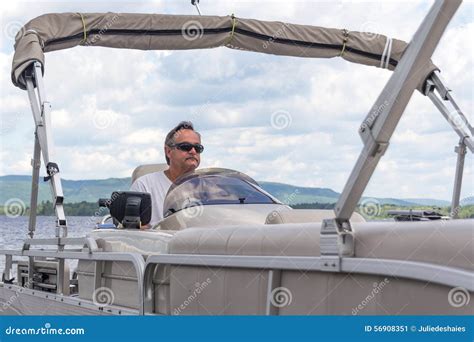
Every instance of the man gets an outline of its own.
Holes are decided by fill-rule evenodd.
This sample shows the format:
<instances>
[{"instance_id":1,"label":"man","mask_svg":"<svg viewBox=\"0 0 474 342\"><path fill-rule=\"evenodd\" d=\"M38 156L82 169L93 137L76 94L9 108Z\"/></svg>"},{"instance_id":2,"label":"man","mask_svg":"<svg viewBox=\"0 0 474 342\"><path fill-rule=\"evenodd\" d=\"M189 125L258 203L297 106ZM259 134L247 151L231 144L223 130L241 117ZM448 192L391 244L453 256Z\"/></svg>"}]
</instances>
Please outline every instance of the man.
<instances>
[{"instance_id":1,"label":"man","mask_svg":"<svg viewBox=\"0 0 474 342\"><path fill-rule=\"evenodd\" d=\"M188 121L181 122L167 134L164 145L164 149L166 161L169 166L167 170L147 174L137 179L131 186L131 191L147 192L151 194L152 204L152 217L149 225L153 226L163 218L163 208L164 200L168 190L174 181L181 176L186 173L194 171L200 165L200 153L202 153L204 148L201 144L201 138L199 133L195 131L192 123Z\"/></svg>"}]
</instances>

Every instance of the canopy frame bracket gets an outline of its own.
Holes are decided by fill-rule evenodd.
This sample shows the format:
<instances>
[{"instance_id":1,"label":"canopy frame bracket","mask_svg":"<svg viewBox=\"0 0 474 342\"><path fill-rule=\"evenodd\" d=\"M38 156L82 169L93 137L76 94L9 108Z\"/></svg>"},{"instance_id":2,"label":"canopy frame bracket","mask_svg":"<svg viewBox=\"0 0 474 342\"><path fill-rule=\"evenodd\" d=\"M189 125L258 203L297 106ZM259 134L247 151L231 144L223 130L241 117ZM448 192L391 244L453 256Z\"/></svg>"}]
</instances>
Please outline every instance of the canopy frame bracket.
<instances>
[{"instance_id":1,"label":"canopy frame bracket","mask_svg":"<svg viewBox=\"0 0 474 342\"><path fill-rule=\"evenodd\" d=\"M191 0L191 4L196 7L196 9L198 13L201 17L202 14L199 6L199 0Z\"/></svg>"},{"instance_id":2,"label":"canopy frame bracket","mask_svg":"<svg viewBox=\"0 0 474 342\"><path fill-rule=\"evenodd\" d=\"M322 223L320 238L321 268L322 271L337 272L341 272L341 257L350 257L354 256L354 237L352 228L349 221L340 221L336 219L325 219Z\"/></svg>"}]
</instances>

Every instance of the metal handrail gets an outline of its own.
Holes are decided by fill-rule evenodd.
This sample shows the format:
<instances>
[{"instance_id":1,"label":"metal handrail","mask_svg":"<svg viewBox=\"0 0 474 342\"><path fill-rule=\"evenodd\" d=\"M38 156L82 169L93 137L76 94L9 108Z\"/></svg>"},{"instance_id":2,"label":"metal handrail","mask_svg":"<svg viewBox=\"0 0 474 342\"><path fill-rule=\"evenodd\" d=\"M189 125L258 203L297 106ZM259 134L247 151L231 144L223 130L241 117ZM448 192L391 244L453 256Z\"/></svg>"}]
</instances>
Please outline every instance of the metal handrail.
<instances>
[{"instance_id":1,"label":"metal handrail","mask_svg":"<svg viewBox=\"0 0 474 342\"><path fill-rule=\"evenodd\" d=\"M36 250L0 250L0 254L5 255L7 260L4 272L4 279L9 279L11 268L11 260L12 256L21 256L30 257L48 257L60 259L71 259L95 261L122 261L131 262L136 270L138 286L139 314L143 314L144 310L143 305L144 301L143 288L144 288L143 283L145 267L145 261L142 255L138 253L99 252L80 252L58 251ZM58 292L62 294L62 282L58 276ZM29 273L29 278L33 275ZM97 284L96 280L94 286L98 285Z\"/></svg>"},{"instance_id":2,"label":"metal handrail","mask_svg":"<svg viewBox=\"0 0 474 342\"><path fill-rule=\"evenodd\" d=\"M256 256L234 255L208 255L186 254L162 254L158 255L150 255L146 260L143 285L144 303L144 314L152 313L153 303L153 285L152 281L155 265L175 265L192 266L260 269L271 271L287 270L310 271L322 271L325 266L326 259L321 257L281 256ZM473 273L464 269L433 264L425 262L349 257L342 257L340 272L367 274L374 274L382 276L399 277L430 282L452 287L462 287L469 291L474 292ZM268 289L270 294L272 289Z\"/></svg>"},{"instance_id":3,"label":"metal handrail","mask_svg":"<svg viewBox=\"0 0 474 342\"><path fill-rule=\"evenodd\" d=\"M236 268L263 269L271 272L285 270L314 271L321 271L324 266L325 259L320 257L310 257L292 256L288 257L276 256L211 255L181 254L165 254L148 256L145 263L142 255L137 253L97 252L92 253L84 252L21 250L0 250L0 253L10 258L10 262L6 266L4 274L9 277L12 256L39 257L49 257L61 259L73 259L95 261L127 261L133 264L137 274L139 305L138 313L142 315L152 313L153 303L153 279L155 267L161 265L175 265ZM463 269L437 265L425 262L364 258L341 258L341 272L368 274L374 274L382 276L399 277L425 281L453 287L462 287L469 291L474 291L474 285L472 281L473 273ZM268 288L270 294L273 288Z\"/></svg>"},{"instance_id":4,"label":"metal handrail","mask_svg":"<svg viewBox=\"0 0 474 342\"><path fill-rule=\"evenodd\" d=\"M90 237L76 238L69 238L62 237L58 238L36 238L24 239L23 250L29 250L30 245L55 245L59 246L74 245L82 245L88 248L89 252L95 252L99 251L98 245L94 239Z\"/></svg>"}]
</instances>

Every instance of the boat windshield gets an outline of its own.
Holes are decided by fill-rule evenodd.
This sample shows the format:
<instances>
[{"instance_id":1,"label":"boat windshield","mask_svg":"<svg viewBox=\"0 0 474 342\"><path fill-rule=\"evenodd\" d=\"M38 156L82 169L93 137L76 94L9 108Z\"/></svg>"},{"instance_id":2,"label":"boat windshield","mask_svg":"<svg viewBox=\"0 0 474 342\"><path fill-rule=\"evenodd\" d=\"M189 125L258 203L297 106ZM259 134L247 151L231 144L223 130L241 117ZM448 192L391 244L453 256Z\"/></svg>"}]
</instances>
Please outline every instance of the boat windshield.
<instances>
[{"instance_id":1,"label":"boat windshield","mask_svg":"<svg viewBox=\"0 0 474 342\"><path fill-rule=\"evenodd\" d=\"M257 183L249 177L241 173L232 170L222 169L204 169L194 173L183 176L174 183L169 190L165 199L164 208L165 217L183 209L195 206L202 205L231 204L265 204L280 203L276 199L259 187Z\"/></svg>"}]
</instances>

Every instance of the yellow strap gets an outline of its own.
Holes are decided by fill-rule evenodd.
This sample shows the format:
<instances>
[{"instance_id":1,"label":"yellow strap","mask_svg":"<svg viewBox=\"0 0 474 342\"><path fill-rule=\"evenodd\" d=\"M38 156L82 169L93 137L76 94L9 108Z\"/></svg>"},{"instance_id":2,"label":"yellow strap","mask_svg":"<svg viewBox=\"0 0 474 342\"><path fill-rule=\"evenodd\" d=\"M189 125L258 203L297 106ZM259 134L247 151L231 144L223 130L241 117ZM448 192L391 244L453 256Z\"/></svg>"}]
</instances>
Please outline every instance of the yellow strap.
<instances>
[{"instance_id":1,"label":"yellow strap","mask_svg":"<svg viewBox=\"0 0 474 342\"><path fill-rule=\"evenodd\" d=\"M344 28L342 32L344 37L343 40L343 44L341 52L339 56L342 57L344 53L346 48L346 44L348 40L349 35L349 31L345 29Z\"/></svg>"},{"instance_id":2,"label":"yellow strap","mask_svg":"<svg viewBox=\"0 0 474 342\"><path fill-rule=\"evenodd\" d=\"M87 40L87 33L85 20L82 14L83 13L76 13L80 15L83 26L83 40L79 43L81 44L86 42Z\"/></svg>"},{"instance_id":3,"label":"yellow strap","mask_svg":"<svg viewBox=\"0 0 474 342\"><path fill-rule=\"evenodd\" d=\"M232 29L229 37L225 45L229 44L232 40L234 36L235 29L237 22L236 18L235 18L234 14L231 15L232 21Z\"/></svg>"}]
</instances>

